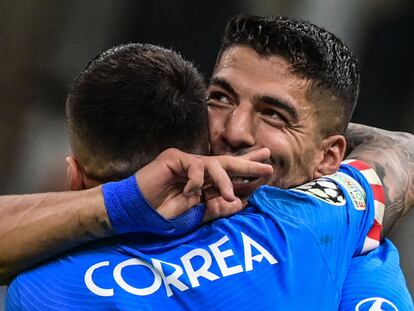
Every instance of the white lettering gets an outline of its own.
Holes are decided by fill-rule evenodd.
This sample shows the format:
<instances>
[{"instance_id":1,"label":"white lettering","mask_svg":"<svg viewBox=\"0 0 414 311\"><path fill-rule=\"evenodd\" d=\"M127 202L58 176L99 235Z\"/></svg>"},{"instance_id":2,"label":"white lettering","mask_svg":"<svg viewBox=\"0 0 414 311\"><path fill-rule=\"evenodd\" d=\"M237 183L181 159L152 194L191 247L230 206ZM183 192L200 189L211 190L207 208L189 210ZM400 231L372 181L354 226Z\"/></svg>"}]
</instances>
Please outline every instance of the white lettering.
<instances>
[{"instance_id":1,"label":"white lettering","mask_svg":"<svg viewBox=\"0 0 414 311\"><path fill-rule=\"evenodd\" d=\"M86 272L84 278L85 283L88 289L95 294L99 296L105 296L103 297L113 296L114 294L114 290L112 289L105 289L97 286L94 282L92 278L92 275L96 269L97 269L104 266L109 266L109 261L104 261L93 265Z\"/></svg>"},{"instance_id":2,"label":"white lettering","mask_svg":"<svg viewBox=\"0 0 414 311\"><path fill-rule=\"evenodd\" d=\"M264 257L270 265L279 263L272 254L263 246L242 232L240 232L243 244L243 251L231 248L232 244L227 244L227 248L224 244L230 241L229 237L224 235L218 240L208 246L211 252L207 249L199 248L192 249L180 257L181 263L177 264L164 261L155 258L151 258L151 262L146 262L137 258L133 258L123 261L116 265L113 271L113 277L115 281L122 289L131 294L139 296L145 296L150 295L156 292L160 289L162 284L164 284L167 297L174 296L173 287L176 294L180 291L187 291L190 287L194 288L200 286L200 278L202 277L210 281L214 281L220 278L240 273L253 270L253 260L261 264ZM93 281L93 276L97 269L110 265L109 261L102 261L91 266L85 273L84 280L87 287L94 294L105 297L114 296L114 288L101 288ZM129 285L122 275L123 269L129 266L143 266L143 269L149 269L149 273L142 274L142 278L139 272L135 273L137 278L142 279L144 285L138 284L144 288ZM220 277L210 271L213 261L214 258L221 273ZM186 282L185 274L191 284L185 284L184 279ZM124 275L131 275L128 271L124 271ZM229 262L233 262L235 264L229 267ZM244 254L244 264L239 264L243 259ZM233 260L229 259L234 256Z\"/></svg>"},{"instance_id":3,"label":"white lettering","mask_svg":"<svg viewBox=\"0 0 414 311\"><path fill-rule=\"evenodd\" d=\"M253 270L253 260L259 262L260 262L265 258L266 258L268 262L272 265L277 263L278 262L265 248L248 236L242 232L241 233L243 241L244 252L245 262L245 271L249 271ZM252 255L252 245L260 254L253 256Z\"/></svg>"},{"instance_id":4,"label":"white lettering","mask_svg":"<svg viewBox=\"0 0 414 311\"><path fill-rule=\"evenodd\" d=\"M209 252L200 248L192 250L187 253L180 258L183 264L189 279L191 283L192 287L197 287L200 285L198 279L199 277L203 277L211 281L217 280L219 277L207 270L211 267L212 260L211 256ZM201 256L204 261L202 265L198 270L194 270L193 266L191 264L191 259L197 256Z\"/></svg>"},{"instance_id":5,"label":"white lettering","mask_svg":"<svg viewBox=\"0 0 414 311\"><path fill-rule=\"evenodd\" d=\"M170 284L173 285L181 291L184 291L190 288L187 286L182 282L178 279L183 273L183 269L178 265L166 262L156 259L152 258L152 262L155 268L160 274L163 280L166 290L168 298L169 297L173 295L173 293L170 287ZM174 268L175 270L174 272L167 276L165 274L162 268L162 264L164 264Z\"/></svg>"},{"instance_id":6,"label":"white lettering","mask_svg":"<svg viewBox=\"0 0 414 311\"><path fill-rule=\"evenodd\" d=\"M224 277L235 274L243 272L243 269L241 265L234 266L232 267L228 267L226 262L224 258L232 256L234 256L233 250L229 249L221 251L218 247L230 240L227 236L225 236L218 241L210 245L209 247L213 254L216 260L221 272L223 276Z\"/></svg>"},{"instance_id":7,"label":"white lettering","mask_svg":"<svg viewBox=\"0 0 414 311\"><path fill-rule=\"evenodd\" d=\"M157 291L160 287L162 282L160 275L155 271L151 265L147 263L136 258L131 259L127 260L120 263L115 267L113 274L114 278L118 285L126 291L132 294L140 296L144 296L152 294ZM154 279L153 284L145 288L137 288L130 285L126 283L122 276L122 268L133 265L139 265L147 267L154 275Z\"/></svg>"}]
</instances>

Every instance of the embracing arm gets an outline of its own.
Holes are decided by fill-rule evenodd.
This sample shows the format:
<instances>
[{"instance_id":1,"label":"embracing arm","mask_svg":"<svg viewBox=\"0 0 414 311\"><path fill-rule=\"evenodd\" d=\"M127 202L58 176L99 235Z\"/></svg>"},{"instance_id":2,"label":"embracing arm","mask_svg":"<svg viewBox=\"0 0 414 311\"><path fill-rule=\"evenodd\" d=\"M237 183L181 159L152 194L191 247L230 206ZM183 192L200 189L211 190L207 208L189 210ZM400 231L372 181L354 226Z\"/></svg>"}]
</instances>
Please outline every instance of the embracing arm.
<instances>
[{"instance_id":1,"label":"embracing arm","mask_svg":"<svg viewBox=\"0 0 414 311\"><path fill-rule=\"evenodd\" d=\"M360 159L375 169L383 184L385 195L385 212L383 224L385 234L389 233L397 222L400 219L405 215L414 204L414 135L408 133L388 131L358 124L350 124L346 132L346 136L348 147L347 153L349 158Z\"/></svg>"},{"instance_id":2,"label":"embracing arm","mask_svg":"<svg viewBox=\"0 0 414 311\"><path fill-rule=\"evenodd\" d=\"M144 227L150 230L156 226L152 221L154 217L146 219L144 216L134 220L134 209L143 208L142 205L127 204L123 206L118 204L105 206L103 192L105 187L100 186L87 190L68 192L7 196L0 196L0 285L6 284L14 275L42 261L85 242L125 232L120 226L126 223L134 226L127 232L142 232ZM170 149L164 152L152 162L139 170L135 176L145 200L165 219L171 219L183 214L201 200L200 188L208 183L211 188L217 189L216 194L211 194L204 216L204 221L230 214L239 211L242 205L240 200L235 198L230 179L226 172L240 176L254 176L263 177L271 175L272 167L260 162L270 157L270 151L266 148L249 153L237 158L228 156L202 157L184 153L176 149ZM120 202L122 191L115 201ZM130 201L131 196L126 196L124 201ZM121 212L116 211L119 206ZM204 181L205 176L210 177Z\"/></svg>"},{"instance_id":3,"label":"embracing arm","mask_svg":"<svg viewBox=\"0 0 414 311\"><path fill-rule=\"evenodd\" d=\"M107 215L100 186L92 189L83 191L21 195L0 196L0 284L5 284L12 275L45 259L53 256L87 241L109 236L114 234Z\"/></svg>"}]
</instances>

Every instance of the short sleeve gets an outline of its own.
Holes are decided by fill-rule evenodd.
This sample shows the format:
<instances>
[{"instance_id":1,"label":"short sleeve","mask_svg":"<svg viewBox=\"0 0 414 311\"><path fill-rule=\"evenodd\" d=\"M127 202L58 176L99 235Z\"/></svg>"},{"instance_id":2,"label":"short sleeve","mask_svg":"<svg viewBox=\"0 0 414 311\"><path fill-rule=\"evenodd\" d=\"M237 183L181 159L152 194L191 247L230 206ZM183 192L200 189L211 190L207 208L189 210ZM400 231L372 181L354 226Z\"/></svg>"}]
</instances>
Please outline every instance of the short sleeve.
<instances>
[{"instance_id":1,"label":"short sleeve","mask_svg":"<svg viewBox=\"0 0 414 311\"><path fill-rule=\"evenodd\" d=\"M373 204L374 217L374 221L370 229L364 239L362 247L359 247L359 253L364 254L378 247L380 243L382 230L382 226L385 204L384 191L381 182L375 171L369 166L361 161L355 160L347 160L342 163L338 174L332 175L332 178L340 183L340 178L337 178L341 172L349 176L354 176L358 182L363 188L366 194L365 200L366 204ZM354 206L358 207L359 200L352 195L352 188L348 187L346 183L341 183L346 190L350 191L351 196Z\"/></svg>"},{"instance_id":2,"label":"short sleeve","mask_svg":"<svg viewBox=\"0 0 414 311\"><path fill-rule=\"evenodd\" d=\"M385 239L379 246L379 247L366 255L355 257L352 261L342 292L342 300L339 310L343 311L360 310L414 310L413 302L409 293L404 276L399 265L399 255L397 250L390 240Z\"/></svg>"},{"instance_id":3,"label":"short sleeve","mask_svg":"<svg viewBox=\"0 0 414 311\"><path fill-rule=\"evenodd\" d=\"M260 187L249 200L254 207L269 215L277 223L281 219L298 223L306 230L310 231L319 244L322 257L326 260L330 272L337 283L341 288L352 258L378 246L379 242L384 204L383 203L383 191L375 172L366 167L362 162L348 163L341 165L340 171L332 175L326 176L290 190L285 190L267 186Z\"/></svg>"}]
</instances>

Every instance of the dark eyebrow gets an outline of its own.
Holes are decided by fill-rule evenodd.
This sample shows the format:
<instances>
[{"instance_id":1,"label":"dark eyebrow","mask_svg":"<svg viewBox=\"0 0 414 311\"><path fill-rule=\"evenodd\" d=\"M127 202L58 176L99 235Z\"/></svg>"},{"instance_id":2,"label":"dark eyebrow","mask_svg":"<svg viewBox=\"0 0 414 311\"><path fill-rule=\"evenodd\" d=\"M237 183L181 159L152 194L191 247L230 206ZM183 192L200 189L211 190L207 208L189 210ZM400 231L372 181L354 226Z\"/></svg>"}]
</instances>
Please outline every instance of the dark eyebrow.
<instances>
[{"instance_id":1,"label":"dark eyebrow","mask_svg":"<svg viewBox=\"0 0 414 311\"><path fill-rule=\"evenodd\" d=\"M219 78L215 77L210 80L210 85L214 86L218 86L222 88L237 100L238 100L239 97L237 93L228 81L222 78Z\"/></svg>"},{"instance_id":2,"label":"dark eyebrow","mask_svg":"<svg viewBox=\"0 0 414 311\"><path fill-rule=\"evenodd\" d=\"M278 108L283 110L287 112L293 120L295 123L298 119L298 112L296 108L289 102L271 96L261 95L259 96L255 96L254 101L256 103L262 103L270 105Z\"/></svg>"},{"instance_id":3,"label":"dark eyebrow","mask_svg":"<svg viewBox=\"0 0 414 311\"><path fill-rule=\"evenodd\" d=\"M259 95L254 97L254 103L264 103L278 108L283 110L287 112L294 122L297 122L298 118L298 112L296 108L291 103L281 99L266 95ZM238 95L230 83L226 80L222 78L217 77L213 77L210 81L210 85L214 86L218 86L222 88L232 96L238 100Z\"/></svg>"}]
</instances>

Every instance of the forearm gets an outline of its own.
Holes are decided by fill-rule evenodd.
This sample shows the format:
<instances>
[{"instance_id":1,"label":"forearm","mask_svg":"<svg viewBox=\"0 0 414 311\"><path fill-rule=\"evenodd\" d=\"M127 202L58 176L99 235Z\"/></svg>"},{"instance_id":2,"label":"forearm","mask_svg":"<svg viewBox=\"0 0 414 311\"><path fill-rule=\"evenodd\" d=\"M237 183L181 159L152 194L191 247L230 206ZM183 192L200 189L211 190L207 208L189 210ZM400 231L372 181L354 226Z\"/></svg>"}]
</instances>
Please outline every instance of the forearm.
<instances>
[{"instance_id":1,"label":"forearm","mask_svg":"<svg viewBox=\"0 0 414 311\"><path fill-rule=\"evenodd\" d=\"M114 234L107 216L100 187L82 191L11 196L0 196L0 283L4 284L11 277L24 269L82 243Z\"/></svg>"},{"instance_id":2,"label":"forearm","mask_svg":"<svg viewBox=\"0 0 414 311\"><path fill-rule=\"evenodd\" d=\"M393 132L380 129L357 124L350 124L346 134L348 145L348 149L347 153L349 158L355 158L365 162L375 169L383 184L385 195L385 213L383 225L385 234L389 233L398 220L414 205L414 137L412 134L400 132Z\"/></svg>"},{"instance_id":3,"label":"forearm","mask_svg":"<svg viewBox=\"0 0 414 311\"><path fill-rule=\"evenodd\" d=\"M154 218L162 226L167 222L170 227L176 225L188 227L188 222L167 220L181 216L186 217L186 212L199 202L201 195L198 190L204 185L204 175L209 175L211 186L217 187L221 199L225 197L232 202L227 202L230 209L222 213L219 208L213 207L209 214L210 219L216 217L227 215L231 212L235 212L241 208L241 200L235 200L230 178L227 174L226 169L237 176L247 176L268 177L272 172L272 166L260 162L269 158L270 152L266 147L238 157L223 156L211 157L200 157L173 149L166 150L155 160L139 170L135 176L138 180L142 193L138 194L138 188L135 182L131 188L130 178L118 182L116 188L111 184L82 191L0 197L0 283L4 284L13 275L45 259L85 242L119 233L134 232L154 232L159 234L163 231L154 222ZM142 196L148 201L144 205L138 196ZM153 210L147 210L154 207L159 215L154 216ZM191 222L195 229L199 222Z\"/></svg>"}]
</instances>

